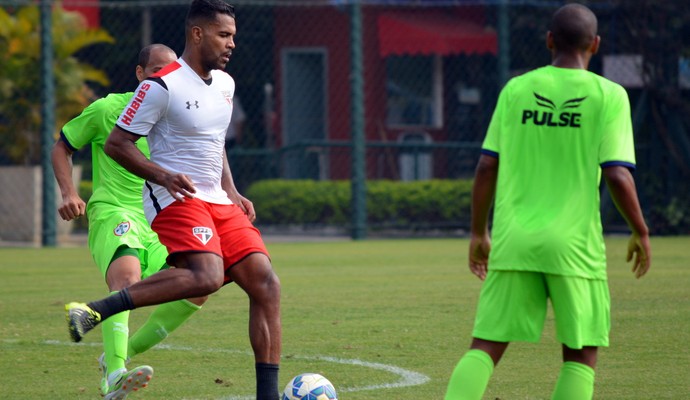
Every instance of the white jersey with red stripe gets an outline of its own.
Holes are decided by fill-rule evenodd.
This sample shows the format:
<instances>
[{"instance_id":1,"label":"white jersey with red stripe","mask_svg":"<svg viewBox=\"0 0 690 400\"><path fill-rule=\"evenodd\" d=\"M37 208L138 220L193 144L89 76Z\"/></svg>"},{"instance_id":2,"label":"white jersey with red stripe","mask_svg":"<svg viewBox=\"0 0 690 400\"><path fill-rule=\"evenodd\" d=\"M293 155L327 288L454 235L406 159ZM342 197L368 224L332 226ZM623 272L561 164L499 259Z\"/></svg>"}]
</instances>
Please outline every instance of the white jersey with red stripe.
<instances>
[{"instance_id":1,"label":"white jersey with red stripe","mask_svg":"<svg viewBox=\"0 0 690 400\"><path fill-rule=\"evenodd\" d=\"M225 137L232 113L235 82L230 75L220 70L211 70L211 80L205 81L180 58L151 77L141 82L128 106L124 109L117 122L117 127L136 135L147 137L152 161L173 173L183 173L191 179L196 188L196 197L201 200L218 204L233 204L221 186ZM165 187L146 181L143 190L144 211L149 222L164 208L175 201Z\"/></svg>"}]
</instances>

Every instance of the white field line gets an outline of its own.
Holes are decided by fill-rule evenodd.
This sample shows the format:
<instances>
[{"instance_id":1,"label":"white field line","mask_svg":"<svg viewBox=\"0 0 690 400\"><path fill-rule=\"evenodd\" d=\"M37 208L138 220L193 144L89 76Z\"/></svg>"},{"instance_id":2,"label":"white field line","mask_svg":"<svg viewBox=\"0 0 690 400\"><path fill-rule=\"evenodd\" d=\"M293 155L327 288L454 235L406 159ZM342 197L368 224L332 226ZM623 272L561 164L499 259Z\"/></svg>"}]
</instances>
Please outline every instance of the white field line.
<instances>
[{"instance_id":1,"label":"white field line","mask_svg":"<svg viewBox=\"0 0 690 400\"><path fill-rule=\"evenodd\" d=\"M290 357L296 359L321 361L339 364L359 366L372 369L388 372L398 376L397 380L393 382L353 387L340 387L336 389L340 393L407 387L421 385L429 382L430 378L423 374L417 372L404 369L393 365L369 362L356 359L349 359L325 356L307 356L291 355ZM187 346L179 346L175 345L159 344L154 347L155 350L181 351L187 351L201 353L211 353L244 354L248 356L253 356L252 352L229 349L219 349L215 348L199 349ZM45 340L43 344L56 345L81 346L101 347L102 343L89 343L77 344L68 342L53 340ZM217 399L218 400L250 400L254 398L253 396L230 396ZM7 343L12 341L4 340Z\"/></svg>"}]
</instances>

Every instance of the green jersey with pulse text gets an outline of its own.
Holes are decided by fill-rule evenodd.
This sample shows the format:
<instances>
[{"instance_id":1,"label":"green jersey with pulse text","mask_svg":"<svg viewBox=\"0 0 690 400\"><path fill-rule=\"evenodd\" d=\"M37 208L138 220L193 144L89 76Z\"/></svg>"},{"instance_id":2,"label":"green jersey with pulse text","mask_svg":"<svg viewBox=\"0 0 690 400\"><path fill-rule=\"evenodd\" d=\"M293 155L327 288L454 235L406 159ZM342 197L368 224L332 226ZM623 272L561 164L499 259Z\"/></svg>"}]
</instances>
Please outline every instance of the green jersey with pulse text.
<instances>
[{"instance_id":1,"label":"green jersey with pulse text","mask_svg":"<svg viewBox=\"0 0 690 400\"><path fill-rule=\"evenodd\" d=\"M89 144L92 146L93 193L88 203L87 213L93 217L93 213L109 208L113 206L143 214L142 193L143 180L126 170L104 152L104 145L121 112L131 99L134 93L124 93L110 94L96 101L90 105L77 117L67 123L62 129L61 136L73 150L77 150ZM150 157L147 140L137 140L136 145L146 157Z\"/></svg>"},{"instance_id":2,"label":"green jersey with pulse text","mask_svg":"<svg viewBox=\"0 0 690 400\"><path fill-rule=\"evenodd\" d=\"M499 164L493 222L489 269L531 271L596 279L606 279L606 257L600 215L599 191L602 167L618 165L635 168L634 146L629 101L626 91L619 85L589 71L546 66L511 79L501 93L482 147L482 153L498 158Z\"/></svg>"}]
</instances>

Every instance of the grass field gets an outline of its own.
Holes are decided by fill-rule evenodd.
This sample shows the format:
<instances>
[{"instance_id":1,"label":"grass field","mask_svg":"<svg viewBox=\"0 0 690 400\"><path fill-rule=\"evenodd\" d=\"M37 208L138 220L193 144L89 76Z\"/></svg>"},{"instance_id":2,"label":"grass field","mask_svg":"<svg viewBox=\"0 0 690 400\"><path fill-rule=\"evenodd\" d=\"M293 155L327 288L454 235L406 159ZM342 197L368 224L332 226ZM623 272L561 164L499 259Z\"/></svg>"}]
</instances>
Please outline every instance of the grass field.
<instances>
[{"instance_id":1,"label":"grass field","mask_svg":"<svg viewBox=\"0 0 690 400\"><path fill-rule=\"evenodd\" d=\"M468 346L480 282L466 268L467 240L455 239L378 240L307 243L270 243L269 248L283 286L282 302L284 335L281 386L299 372L319 372L331 380L338 389L340 400L383 399L442 399L451 370ZM0 399L96 399L99 376L96 359L101 352L100 330L96 329L79 344L70 344L63 314L63 303L74 300L85 301L102 297L107 291L85 248L0 248ZM648 276L636 281L624 261L625 237L607 238L612 302L611 347L601 351L596 378L595 399L690 399L690 261L688 237L653 238L654 263ZM254 392L254 368L247 335L247 302L242 290L230 285L212 296L202 310L158 347L134 359L133 364L151 364L156 372L149 388L129 397L140 399L251 399ZM540 344L514 343L495 372L484 399L548 399L560 365L560 345L554 340L553 321L550 317ZM132 331L144 321L150 309L146 308L132 312Z\"/></svg>"}]
</instances>

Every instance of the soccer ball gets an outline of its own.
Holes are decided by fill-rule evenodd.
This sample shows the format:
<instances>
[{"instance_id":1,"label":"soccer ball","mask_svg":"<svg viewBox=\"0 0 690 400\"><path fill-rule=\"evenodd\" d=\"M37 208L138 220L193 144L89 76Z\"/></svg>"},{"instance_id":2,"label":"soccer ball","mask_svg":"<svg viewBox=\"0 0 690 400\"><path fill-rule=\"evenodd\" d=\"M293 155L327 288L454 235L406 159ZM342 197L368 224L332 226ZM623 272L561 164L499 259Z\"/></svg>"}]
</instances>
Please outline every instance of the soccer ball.
<instances>
[{"instance_id":1,"label":"soccer ball","mask_svg":"<svg viewBox=\"0 0 690 400\"><path fill-rule=\"evenodd\" d=\"M304 373L294 377L286 386L281 399L284 400L337 400L336 390L330 381L321 375L314 373Z\"/></svg>"}]
</instances>

